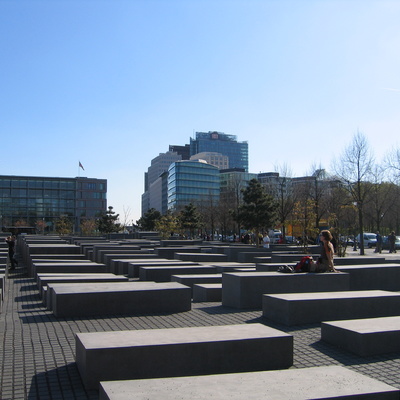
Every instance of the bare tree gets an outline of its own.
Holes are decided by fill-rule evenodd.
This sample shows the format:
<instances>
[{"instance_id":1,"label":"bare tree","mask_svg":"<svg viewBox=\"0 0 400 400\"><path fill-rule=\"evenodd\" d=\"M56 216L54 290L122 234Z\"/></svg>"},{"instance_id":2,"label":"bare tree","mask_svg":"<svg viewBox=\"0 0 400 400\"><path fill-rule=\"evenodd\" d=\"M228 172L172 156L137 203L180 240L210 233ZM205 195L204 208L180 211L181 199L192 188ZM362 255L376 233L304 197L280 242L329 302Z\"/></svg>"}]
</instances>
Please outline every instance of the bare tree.
<instances>
[{"instance_id":1,"label":"bare tree","mask_svg":"<svg viewBox=\"0 0 400 400\"><path fill-rule=\"evenodd\" d=\"M366 138L359 130L354 136L352 142L344 151L338 161L334 161L333 169L341 180L348 191L358 211L358 221L360 237L360 255L364 255L364 245L363 241L364 223L364 208L367 197L370 193L371 187L370 181L372 169L374 164L374 158L370 149Z\"/></svg>"},{"instance_id":2,"label":"bare tree","mask_svg":"<svg viewBox=\"0 0 400 400\"><path fill-rule=\"evenodd\" d=\"M275 168L275 172L277 172L277 176L270 180L266 185L266 191L273 196L277 204L277 221L281 227L283 240L286 242L286 227L289 217L293 211L297 200L297 192L293 184L292 170L285 162L282 166L276 165Z\"/></svg>"},{"instance_id":3,"label":"bare tree","mask_svg":"<svg viewBox=\"0 0 400 400\"><path fill-rule=\"evenodd\" d=\"M386 154L384 162L385 166L389 172L392 181L398 181L400 178L400 148L395 148L390 151Z\"/></svg>"}]
</instances>

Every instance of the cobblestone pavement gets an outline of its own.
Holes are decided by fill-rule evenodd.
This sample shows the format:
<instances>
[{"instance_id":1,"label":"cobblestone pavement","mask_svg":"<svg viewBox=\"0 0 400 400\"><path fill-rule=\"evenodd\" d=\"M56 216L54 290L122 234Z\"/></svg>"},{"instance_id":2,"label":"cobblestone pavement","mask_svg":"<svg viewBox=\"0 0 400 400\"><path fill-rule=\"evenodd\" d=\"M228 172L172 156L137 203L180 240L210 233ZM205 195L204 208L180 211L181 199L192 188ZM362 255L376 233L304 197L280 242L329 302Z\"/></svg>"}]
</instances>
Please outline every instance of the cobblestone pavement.
<instances>
[{"instance_id":1,"label":"cobblestone pavement","mask_svg":"<svg viewBox=\"0 0 400 400\"><path fill-rule=\"evenodd\" d=\"M262 317L261 311L237 310L221 306L221 303L194 303L191 311L174 314L150 315L134 315L124 316L110 315L99 318L57 318L43 306L34 280L26 276L23 269L18 269L10 275L5 287L5 298L0 316L0 358L1 362L0 399L49 399L56 400L82 399L98 399L98 393L94 391L85 391L75 361L75 332L86 332L202 326L210 326L259 322L291 334L294 338L294 368L331 365L341 365L396 387L400 389L400 353L392 353L380 356L368 357L359 357L320 341L320 324L290 327L270 323Z\"/></svg>"}]
</instances>

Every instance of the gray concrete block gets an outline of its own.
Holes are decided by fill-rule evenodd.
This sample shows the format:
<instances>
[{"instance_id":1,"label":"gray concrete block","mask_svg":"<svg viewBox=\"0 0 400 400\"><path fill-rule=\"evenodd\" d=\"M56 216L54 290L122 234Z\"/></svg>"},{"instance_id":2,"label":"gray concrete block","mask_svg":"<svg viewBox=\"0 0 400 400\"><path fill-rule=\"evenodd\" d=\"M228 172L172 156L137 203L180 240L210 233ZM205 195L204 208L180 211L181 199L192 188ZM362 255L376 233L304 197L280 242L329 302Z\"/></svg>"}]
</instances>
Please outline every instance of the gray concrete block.
<instances>
[{"instance_id":1,"label":"gray concrete block","mask_svg":"<svg viewBox=\"0 0 400 400\"><path fill-rule=\"evenodd\" d=\"M314 293L289 293L270 295L263 295L263 316L270 320L290 326L327 321L394 316L400 315L400 293L376 290L377 291L353 291Z\"/></svg>"},{"instance_id":2,"label":"gray concrete block","mask_svg":"<svg viewBox=\"0 0 400 400\"><path fill-rule=\"evenodd\" d=\"M399 398L399 389L341 366L326 366L320 367L243 373L157 379L114 381L100 382L99 400L131 400L133 392L137 399L159 399L168 400L185 399L208 400L214 398L236 400L250 399L265 400L350 400L364 400L369 399L394 400Z\"/></svg>"},{"instance_id":3,"label":"gray concrete block","mask_svg":"<svg viewBox=\"0 0 400 400\"><path fill-rule=\"evenodd\" d=\"M256 265L256 271L263 272L268 272L277 271L280 266L287 265L294 267L296 266L296 263L286 263L288 264L280 263L269 263L271 262L266 263L260 262L262 263L257 262Z\"/></svg>"},{"instance_id":4,"label":"gray concrete block","mask_svg":"<svg viewBox=\"0 0 400 400\"><path fill-rule=\"evenodd\" d=\"M293 336L261 324L243 324L222 326L143 330L129 331L86 333L76 333L76 362L84 384L89 389L98 389L99 381L108 380L155 378L208 374L253 371L289 368L293 362Z\"/></svg>"},{"instance_id":5,"label":"gray concrete block","mask_svg":"<svg viewBox=\"0 0 400 400\"><path fill-rule=\"evenodd\" d=\"M223 274L222 305L242 309L262 309L262 294L309 292L325 292L349 290L349 278L348 274L342 273L326 273L320 274L308 273L286 274L275 272L235 272Z\"/></svg>"},{"instance_id":6,"label":"gray concrete block","mask_svg":"<svg viewBox=\"0 0 400 400\"><path fill-rule=\"evenodd\" d=\"M329 343L356 354L360 356L368 356L400 351L400 316L388 317L365 319L348 320L324 322L321 323L321 339Z\"/></svg>"},{"instance_id":7,"label":"gray concrete block","mask_svg":"<svg viewBox=\"0 0 400 400\"><path fill-rule=\"evenodd\" d=\"M171 281L172 275L195 274L211 274L216 273L216 268L211 266L197 265L182 266L178 265L173 265L171 266L141 266L139 269L139 279L142 281L169 282Z\"/></svg>"},{"instance_id":8,"label":"gray concrete block","mask_svg":"<svg viewBox=\"0 0 400 400\"><path fill-rule=\"evenodd\" d=\"M76 263L78 262L70 263L65 262L61 263L56 262L52 263L45 262L47 263L37 263L33 264L32 271L32 276L36 278L37 274L42 273L107 273L107 268L104 264L100 264L92 262L90 262Z\"/></svg>"},{"instance_id":9,"label":"gray concrete block","mask_svg":"<svg viewBox=\"0 0 400 400\"><path fill-rule=\"evenodd\" d=\"M191 292L190 288L175 282L162 283L146 282L119 282L117 283L82 283L48 284L48 296L51 295L51 307L55 316L60 317L72 317L117 314L147 313L180 312L191 310Z\"/></svg>"},{"instance_id":10,"label":"gray concrete block","mask_svg":"<svg viewBox=\"0 0 400 400\"><path fill-rule=\"evenodd\" d=\"M216 271L219 273L230 272L236 271L238 267L239 268L253 268L255 267L255 263L249 263L229 262L211 262L207 263L201 263L204 265L210 265L216 267Z\"/></svg>"},{"instance_id":11,"label":"gray concrete block","mask_svg":"<svg viewBox=\"0 0 400 400\"><path fill-rule=\"evenodd\" d=\"M129 278L135 278L139 277L140 267L154 267L161 266L159 267L178 266L194 266L199 265L199 263L188 261L171 260L165 259L151 259L147 260L135 260L128 263L127 274Z\"/></svg>"},{"instance_id":12,"label":"gray concrete block","mask_svg":"<svg viewBox=\"0 0 400 400\"><path fill-rule=\"evenodd\" d=\"M193 286L196 284L209 283L220 283L222 288L222 274L218 274L214 273L215 274L198 274L176 275L172 275L171 277L171 281L179 282L180 283L189 287L193 290Z\"/></svg>"},{"instance_id":13,"label":"gray concrete block","mask_svg":"<svg viewBox=\"0 0 400 400\"><path fill-rule=\"evenodd\" d=\"M96 273L84 274L86 273L73 274L69 273L65 274L60 273L56 274L47 273L41 273L37 275L37 284L40 292L42 287L50 283L81 283L104 282L127 282L128 278L123 276L119 276L109 273Z\"/></svg>"},{"instance_id":14,"label":"gray concrete block","mask_svg":"<svg viewBox=\"0 0 400 400\"><path fill-rule=\"evenodd\" d=\"M197 284L193 285L193 302L222 302L222 283L205 283L203 284Z\"/></svg>"},{"instance_id":15,"label":"gray concrete block","mask_svg":"<svg viewBox=\"0 0 400 400\"><path fill-rule=\"evenodd\" d=\"M181 253L175 253L174 258L178 260L205 263L223 261L227 261L227 257L225 254L207 253L185 253L179 252Z\"/></svg>"},{"instance_id":16,"label":"gray concrete block","mask_svg":"<svg viewBox=\"0 0 400 400\"><path fill-rule=\"evenodd\" d=\"M377 290L400 291L400 264L386 263L381 264L368 264L348 266L338 266L337 269L350 275L350 290Z\"/></svg>"}]
</instances>

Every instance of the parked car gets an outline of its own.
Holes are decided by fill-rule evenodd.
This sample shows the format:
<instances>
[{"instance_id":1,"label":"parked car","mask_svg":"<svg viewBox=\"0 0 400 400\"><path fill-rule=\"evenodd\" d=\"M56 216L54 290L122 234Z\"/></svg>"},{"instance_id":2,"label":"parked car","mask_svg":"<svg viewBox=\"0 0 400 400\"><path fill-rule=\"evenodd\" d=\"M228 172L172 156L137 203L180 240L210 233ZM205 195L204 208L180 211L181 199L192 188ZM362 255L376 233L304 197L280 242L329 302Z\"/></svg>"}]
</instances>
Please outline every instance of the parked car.
<instances>
[{"instance_id":1,"label":"parked car","mask_svg":"<svg viewBox=\"0 0 400 400\"><path fill-rule=\"evenodd\" d=\"M342 235L341 237L340 235L340 240L343 246L345 245L348 246L354 246L354 237L352 236L346 236Z\"/></svg>"},{"instance_id":2,"label":"parked car","mask_svg":"<svg viewBox=\"0 0 400 400\"><path fill-rule=\"evenodd\" d=\"M292 236L285 236L286 243L291 244L298 244L298 241L296 237Z\"/></svg>"},{"instance_id":3,"label":"parked car","mask_svg":"<svg viewBox=\"0 0 400 400\"><path fill-rule=\"evenodd\" d=\"M278 232L274 232L271 236L270 234L271 244L273 244L282 243L283 239L282 233L280 231Z\"/></svg>"},{"instance_id":4,"label":"parked car","mask_svg":"<svg viewBox=\"0 0 400 400\"><path fill-rule=\"evenodd\" d=\"M374 233L364 232L363 235L364 248L371 248L376 246L377 239L376 238L376 234ZM360 239L360 235L361 234L357 235L357 241L360 245L361 242Z\"/></svg>"},{"instance_id":5,"label":"parked car","mask_svg":"<svg viewBox=\"0 0 400 400\"><path fill-rule=\"evenodd\" d=\"M386 249L388 250L390 246L389 247L388 237L386 236L382 238L382 249ZM396 236L395 245L395 250L400 250L400 236Z\"/></svg>"}]
</instances>

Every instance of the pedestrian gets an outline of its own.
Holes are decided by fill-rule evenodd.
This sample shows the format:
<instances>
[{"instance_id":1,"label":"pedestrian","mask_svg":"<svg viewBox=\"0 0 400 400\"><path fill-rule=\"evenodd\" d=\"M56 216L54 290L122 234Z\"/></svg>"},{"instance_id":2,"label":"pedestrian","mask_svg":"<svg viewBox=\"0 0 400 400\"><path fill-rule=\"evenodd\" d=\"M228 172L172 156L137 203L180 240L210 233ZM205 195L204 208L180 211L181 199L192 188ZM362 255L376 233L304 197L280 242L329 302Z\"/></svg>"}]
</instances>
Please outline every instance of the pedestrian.
<instances>
[{"instance_id":1,"label":"pedestrian","mask_svg":"<svg viewBox=\"0 0 400 400\"><path fill-rule=\"evenodd\" d=\"M395 233L393 230L390 235L388 237L389 249L389 253L396 253L395 247L395 243L396 239Z\"/></svg>"},{"instance_id":2,"label":"pedestrian","mask_svg":"<svg viewBox=\"0 0 400 400\"><path fill-rule=\"evenodd\" d=\"M320 234L320 239L322 243L321 255L318 260L316 267L316 272L339 272L335 269L333 260L334 254L334 248L332 242L331 242L333 237L329 230L323 230Z\"/></svg>"},{"instance_id":3,"label":"pedestrian","mask_svg":"<svg viewBox=\"0 0 400 400\"><path fill-rule=\"evenodd\" d=\"M270 248L270 239L267 233L266 233L263 239L264 244L263 247L266 248Z\"/></svg>"},{"instance_id":4,"label":"pedestrian","mask_svg":"<svg viewBox=\"0 0 400 400\"><path fill-rule=\"evenodd\" d=\"M376 243L376 247L374 252L377 253L381 253L382 249L382 237L379 232L378 230L376 233L376 238L377 242Z\"/></svg>"},{"instance_id":5,"label":"pedestrian","mask_svg":"<svg viewBox=\"0 0 400 400\"><path fill-rule=\"evenodd\" d=\"M8 255L11 266L9 269L11 270L15 269L15 267L17 263L15 259L15 247L16 239L15 235L11 235L13 236L8 236L5 240L8 246Z\"/></svg>"}]
</instances>

